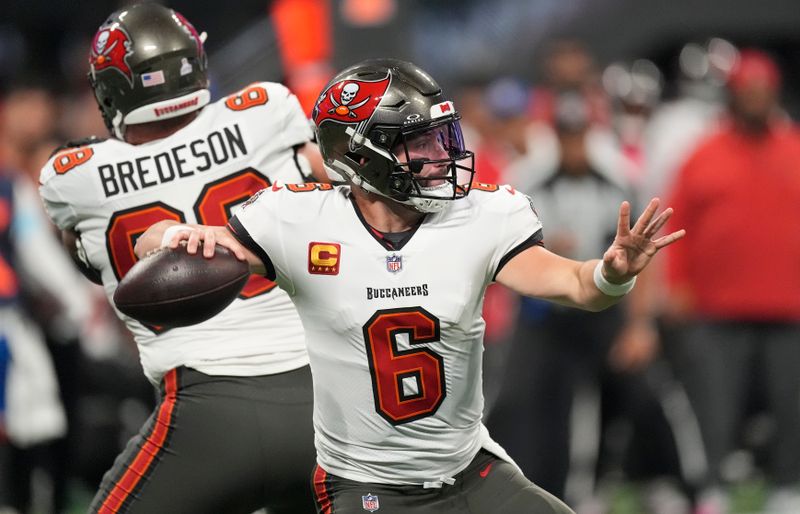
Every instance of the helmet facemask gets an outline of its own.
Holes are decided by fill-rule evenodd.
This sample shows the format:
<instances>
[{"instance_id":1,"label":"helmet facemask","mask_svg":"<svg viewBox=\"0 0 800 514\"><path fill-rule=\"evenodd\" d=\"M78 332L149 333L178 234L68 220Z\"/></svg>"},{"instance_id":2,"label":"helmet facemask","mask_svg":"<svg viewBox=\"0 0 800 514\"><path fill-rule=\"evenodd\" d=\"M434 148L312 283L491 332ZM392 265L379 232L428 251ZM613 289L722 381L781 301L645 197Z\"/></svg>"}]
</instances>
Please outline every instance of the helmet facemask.
<instances>
[{"instance_id":1,"label":"helmet facemask","mask_svg":"<svg viewBox=\"0 0 800 514\"><path fill-rule=\"evenodd\" d=\"M423 126L400 130L394 127L375 125L370 132L371 137L366 137L351 127L346 128L345 133L350 136L349 149L343 161L333 161L329 167L329 174L334 173L368 191L412 207L421 212L439 212L448 206L450 201L467 197L474 175L474 153L465 149L458 115ZM394 141L387 145L384 141Z\"/></svg>"},{"instance_id":2,"label":"helmet facemask","mask_svg":"<svg viewBox=\"0 0 800 514\"><path fill-rule=\"evenodd\" d=\"M395 159L394 169L389 176L388 197L394 200L409 205L422 212L437 212L443 210L450 201L462 198L468 194L474 173L474 154L465 149L463 136L458 119L454 118L424 127L400 132L391 152Z\"/></svg>"}]
</instances>

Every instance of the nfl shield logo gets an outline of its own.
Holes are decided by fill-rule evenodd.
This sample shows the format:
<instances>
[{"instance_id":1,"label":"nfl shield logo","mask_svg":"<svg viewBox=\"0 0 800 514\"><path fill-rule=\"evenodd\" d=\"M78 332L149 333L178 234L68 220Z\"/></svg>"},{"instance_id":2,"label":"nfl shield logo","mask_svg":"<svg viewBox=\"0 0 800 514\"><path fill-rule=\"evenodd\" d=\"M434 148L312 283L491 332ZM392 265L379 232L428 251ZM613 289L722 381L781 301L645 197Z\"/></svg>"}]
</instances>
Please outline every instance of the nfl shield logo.
<instances>
[{"instance_id":1,"label":"nfl shield logo","mask_svg":"<svg viewBox=\"0 0 800 514\"><path fill-rule=\"evenodd\" d=\"M388 255L386 259L387 270L392 273L399 272L402 268L402 256L398 255Z\"/></svg>"},{"instance_id":2,"label":"nfl shield logo","mask_svg":"<svg viewBox=\"0 0 800 514\"><path fill-rule=\"evenodd\" d=\"M376 512L379 508L379 501L377 496L370 493L369 492L366 496L362 496L362 503L363 509L370 512Z\"/></svg>"}]
</instances>

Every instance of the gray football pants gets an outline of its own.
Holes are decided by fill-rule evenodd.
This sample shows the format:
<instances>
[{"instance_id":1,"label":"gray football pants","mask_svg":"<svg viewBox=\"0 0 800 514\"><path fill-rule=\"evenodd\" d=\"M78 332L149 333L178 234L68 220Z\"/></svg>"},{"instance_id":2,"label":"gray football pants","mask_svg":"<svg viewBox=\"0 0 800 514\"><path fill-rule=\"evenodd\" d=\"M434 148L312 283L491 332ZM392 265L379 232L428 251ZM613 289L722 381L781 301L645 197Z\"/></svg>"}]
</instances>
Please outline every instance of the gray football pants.
<instances>
[{"instance_id":1,"label":"gray football pants","mask_svg":"<svg viewBox=\"0 0 800 514\"><path fill-rule=\"evenodd\" d=\"M575 514L564 503L526 479L516 467L482 449L466 469L455 476L455 483L438 488L426 489L420 486L392 485L357 482L332 475L317 465L312 479L317 505L317 514L363 514L376 511L380 514Z\"/></svg>"},{"instance_id":2,"label":"gray football pants","mask_svg":"<svg viewBox=\"0 0 800 514\"><path fill-rule=\"evenodd\" d=\"M247 514L266 506L271 514L301 514L314 512L312 495L308 482L308 474L315 464L312 419L313 394L309 366L279 374L252 377L210 376L185 367L172 370L165 375L161 385L161 398L152 415L105 475L89 513L166 514Z\"/></svg>"}]
</instances>

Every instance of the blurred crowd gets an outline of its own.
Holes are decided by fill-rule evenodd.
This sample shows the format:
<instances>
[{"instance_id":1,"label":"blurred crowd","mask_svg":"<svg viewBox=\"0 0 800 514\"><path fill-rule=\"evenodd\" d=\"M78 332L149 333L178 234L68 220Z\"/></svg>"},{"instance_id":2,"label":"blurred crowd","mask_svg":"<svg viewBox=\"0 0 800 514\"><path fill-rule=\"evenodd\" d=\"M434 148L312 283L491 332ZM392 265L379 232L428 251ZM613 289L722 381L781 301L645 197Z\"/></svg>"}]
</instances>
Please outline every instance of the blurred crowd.
<instances>
[{"instance_id":1,"label":"blurred crowd","mask_svg":"<svg viewBox=\"0 0 800 514\"><path fill-rule=\"evenodd\" d=\"M70 507L88 500L119 449L146 418L155 401L153 390L142 374L134 342L113 313L101 288L84 279L61 245L56 232L44 212L37 189L40 170L53 152L65 141L90 134L102 135L106 130L88 87L73 95L57 95L45 81L27 80L10 86L0 99L0 512L67 512Z\"/></svg>"},{"instance_id":2,"label":"blurred crowd","mask_svg":"<svg viewBox=\"0 0 800 514\"><path fill-rule=\"evenodd\" d=\"M478 161L477 180L508 183L531 196L545 227L545 246L564 256L580 260L600 255L615 235L617 206L625 199L641 209L652 196L675 209L673 228L687 228L688 235L649 270L625 303L595 315L525 299L495 288L487 297L488 355L495 373L487 420L490 431L535 482L565 499L580 513L607 513L620 484L637 483L641 494L635 512L716 514L733 511L733 486L756 478L766 484L763 501L747 508L769 512L800 512L800 381L795 370L800 362L800 241L796 229L800 206L800 134L781 104L781 70L774 58L759 49L738 49L723 38L685 44L680 52L675 83L666 85L665 73L649 60L612 63L599 70L588 50L577 40L552 41L544 61L543 82L532 87L510 77L494 79L477 90L469 87L459 102ZM675 91L669 98L662 94L668 85Z\"/></svg>"},{"instance_id":3,"label":"blurred crowd","mask_svg":"<svg viewBox=\"0 0 800 514\"><path fill-rule=\"evenodd\" d=\"M598 257L614 237L619 203L627 199L638 211L654 196L675 209L674 227L687 229L687 238L658 260L622 305L594 315L515 296L494 285L486 295L487 426L531 480L565 500L580 514L608 513L622 484L636 484L641 497L634 512L716 514L730 512L735 484L763 481L766 493L757 508L767 512L800 513L800 274L800 133L781 105L781 67L770 55L758 49L740 49L722 38L687 43L676 57L677 70L662 70L646 59L600 65L579 40L549 41L539 84L529 84L514 76L464 79L453 95L469 146L476 154L476 181L508 184L531 196L544 225L545 244L552 251L577 260ZM0 512L65 512L88 500L106 469L152 408L155 396L140 369L134 343L118 322L100 289L82 278L61 248L42 211L36 190L40 168L63 141L106 133L88 86L57 93L44 81L33 80L8 87L0 100L0 475Z\"/></svg>"}]
</instances>

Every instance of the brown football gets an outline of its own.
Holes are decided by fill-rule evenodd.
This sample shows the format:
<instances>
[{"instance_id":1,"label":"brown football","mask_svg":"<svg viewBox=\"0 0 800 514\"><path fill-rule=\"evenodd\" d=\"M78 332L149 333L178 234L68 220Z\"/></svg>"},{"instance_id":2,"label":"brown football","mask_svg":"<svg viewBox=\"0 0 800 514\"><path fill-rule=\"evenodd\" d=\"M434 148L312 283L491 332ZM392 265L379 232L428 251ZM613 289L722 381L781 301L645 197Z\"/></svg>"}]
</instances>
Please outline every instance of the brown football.
<instances>
[{"instance_id":1,"label":"brown football","mask_svg":"<svg viewBox=\"0 0 800 514\"><path fill-rule=\"evenodd\" d=\"M202 248L195 254L189 254L184 244L175 249L161 248L137 262L121 280L113 296L117 308L123 313L145 324L168 328L192 325L210 319L232 303L244 286L250 275L248 263L239 260L226 248L216 245L214 257L208 259L202 256Z\"/></svg>"}]
</instances>

